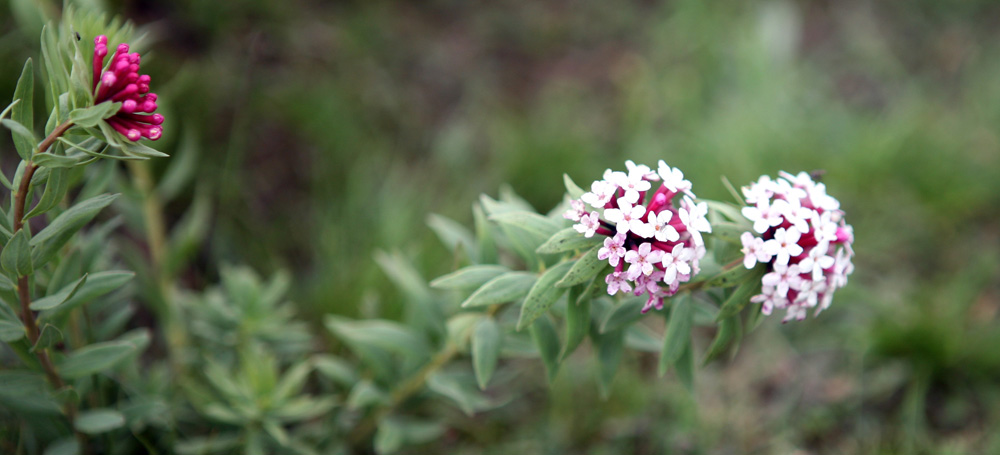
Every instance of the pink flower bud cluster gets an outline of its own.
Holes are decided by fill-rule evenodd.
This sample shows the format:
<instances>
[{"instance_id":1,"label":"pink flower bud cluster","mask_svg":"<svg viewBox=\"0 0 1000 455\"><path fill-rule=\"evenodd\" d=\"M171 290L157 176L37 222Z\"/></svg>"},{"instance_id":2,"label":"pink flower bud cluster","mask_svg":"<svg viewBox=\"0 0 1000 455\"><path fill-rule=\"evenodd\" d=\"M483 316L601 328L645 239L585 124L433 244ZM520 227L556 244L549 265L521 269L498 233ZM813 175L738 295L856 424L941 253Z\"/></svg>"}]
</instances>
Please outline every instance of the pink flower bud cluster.
<instances>
[{"instance_id":1,"label":"pink flower bud cluster","mask_svg":"<svg viewBox=\"0 0 1000 455\"><path fill-rule=\"evenodd\" d=\"M95 105L106 101L123 103L121 107L115 115L107 119L108 123L117 131L132 141L137 141L144 137L155 141L162 136L163 115L153 113L157 108L157 95L149 91L150 75L139 75L140 55L136 53L129 53L129 45L124 43L118 45L107 69L103 71L105 58L108 54L108 41L106 36L100 35L94 39L93 71L92 88L95 99Z\"/></svg>"},{"instance_id":2,"label":"pink flower bud cluster","mask_svg":"<svg viewBox=\"0 0 1000 455\"><path fill-rule=\"evenodd\" d=\"M705 254L705 245L701 234L712 232L707 217L707 203L696 204L690 183L679 169L671 168L662 159L656 172L646 166L627 161L627 172L606 170L602 179L592 183L590 191L582 195L580 199L570 201L571 208L564 214L565 218L579 223L573 227L588 238L596 234L607 236L597 258L608 261L615 270L605 277L609 295L631 292L638 296L646 293L649 299L641 312L663 308L663 299L676 293L681 283L687 282L699 272L699 261ZM660 182L657 188L653 189L653 182Z\"/></svg>"},{"instance_id":3,"label":"pink flower bud cluster","mask_svg":"<svg viewBox=\"0 0 1000 455\"><path fill-rule=\"evenodd\" d=\"M776 308L788 311L783 321L804 319L809 308L815 308L815 315L829 307L834 291L847 283L847 278L853 271L852 256L853 228L845 222L837 200L827 195L824 184L816 182L804 172L797 175L781 172L777 181L765 176L742 190L748 206L742 209L743 215L753 223L753 232L744 232L741 237L745 268L753 268L757 262L767 264L768 273L762 277L762 293L751 298L751 302L762 303L762 312L767 316Z\"/></svg>"}]
</instances>

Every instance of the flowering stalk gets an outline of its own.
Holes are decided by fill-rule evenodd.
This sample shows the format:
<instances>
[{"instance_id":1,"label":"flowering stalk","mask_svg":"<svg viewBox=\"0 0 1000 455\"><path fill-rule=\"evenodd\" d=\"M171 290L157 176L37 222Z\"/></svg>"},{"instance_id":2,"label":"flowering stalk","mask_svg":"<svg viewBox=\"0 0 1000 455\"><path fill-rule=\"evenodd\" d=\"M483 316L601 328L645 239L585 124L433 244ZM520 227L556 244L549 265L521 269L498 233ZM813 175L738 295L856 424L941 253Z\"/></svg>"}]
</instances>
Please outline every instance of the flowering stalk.
<instances>
[{"instance_id":1,"label":"flowering stalk","mask_svg":"<svg viewBox=\"0 0 1000 455\"><path fill-rule=\"evenodd\" d=\"M702 233L711 233L711 227L706 219L707 203L695 203L691 184L679 169L669 166L660 159L657 172L646 166L627 161L628 172L606 170L602 179L592 183L590 192L584 193L580 199L570 201L571 209L564 214L565 218L579 222L573 227L588 238L596 234L607 236L598 254L599 260L606 260L615 269L605 277L608 294L632 292L636 295L648 294L648 299L641 312L663 308L663 298L675 295L682 283L686 282L699 272L699 262L706 252ZM659 187L650 194L652 183L662 181ZM594 209L588 212L587 205Z\"/></svg>"}]
</instances>

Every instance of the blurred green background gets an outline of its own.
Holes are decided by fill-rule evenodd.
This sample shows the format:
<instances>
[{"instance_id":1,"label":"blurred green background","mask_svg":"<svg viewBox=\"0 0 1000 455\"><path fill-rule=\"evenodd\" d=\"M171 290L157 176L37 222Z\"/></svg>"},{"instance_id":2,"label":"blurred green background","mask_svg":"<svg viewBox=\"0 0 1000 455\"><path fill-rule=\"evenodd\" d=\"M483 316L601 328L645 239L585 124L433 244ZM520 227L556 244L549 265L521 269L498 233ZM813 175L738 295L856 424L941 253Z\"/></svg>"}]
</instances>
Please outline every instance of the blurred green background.
<instances>
[{"instance_id":1,"label":"blurred green background","mask_svg":"<svg viewBox=\"0 0 1000 455\"><path fill-rule=\"evenodd\" d=\"M539 374L509 406L463 422L438 448L453 453L1000 453L1000 4L988 0L932 1L607 2L598 0L469 2L195 0L161 1L107 1L106 10L121 13L150 32L143 68L151 73L167 120L159 147L171 154L197 153L198 173L185 198L167 208L175 223L198 194L214 207L210 239L184 279L194 289L215 281L220 264L246 262L265 273L285 268L294 272L294 298L307 321L326 313L362 316L399 314L404 304L373 259L376 250L399 251L428 279L451 270L455 264L424 222L431 212L471 224L471 205L481 193L495 194L504 182L544 212L562 198L564 172L583 184L629 159L652 165L660 158L684 170L700 197L728 200L721 175L739 186L767 173L822 169L829 193L839 198L856 233L856 273L823 317L782 326L775 317L749 336L734 359L698 370L696 396L688 396L673 378L656 379L650 357L629 356L608 402L598 399L584 355L566 365L550 391ZM24 58L36 55L41 21L29 0L0 0L0 98L9 99ZM5 166L15 154L7 138L1 142ZM703 350L712 333L702 333L697 346Z\"/></svg>"}]
</instances>

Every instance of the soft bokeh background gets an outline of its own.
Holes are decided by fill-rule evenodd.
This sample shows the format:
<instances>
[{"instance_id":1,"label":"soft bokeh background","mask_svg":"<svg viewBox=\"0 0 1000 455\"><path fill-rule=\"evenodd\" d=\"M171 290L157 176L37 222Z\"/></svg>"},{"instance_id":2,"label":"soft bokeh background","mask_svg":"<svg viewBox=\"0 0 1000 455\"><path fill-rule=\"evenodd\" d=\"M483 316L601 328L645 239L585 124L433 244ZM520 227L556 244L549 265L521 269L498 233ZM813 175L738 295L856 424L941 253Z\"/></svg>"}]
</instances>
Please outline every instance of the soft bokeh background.
<instances>
[{"instance_id":1,"label":"soft bokeh background","mask_svg":"<svg viewBox=\"0 0 1000 455\"><path fill-rule=\"evenodd\" d=\"M306 321L327 313L361 316L398 314L405 303L372 258L377 250L401 253L428 279L451 270L450 257L424 222L431 212L471 224L470 206L481 192L495 194L504 181L544 212L562 198L562 173L586 183L627 159L653 164L660 158L684 170L700 197L729 199L720 175L740 186L764 173L822 169L829 192L840 199L856 232L857 271L822 318L782 326L775 318L750 335L734 358L698 370L696 396L688 395L674 378L656 379L651 356L627 357L609 401L596 395L591 355L577 353L548 391L540 373L525 373L522 395L503 408L456 422L444 440L423 450L468 453L1000 453L1000 5L989 0L931 1L608 2L599 0L470 2L195 0L109 1L107 7L142 25L151 33L143 68L152 74L168 118L160 147L171 154L197 153L198 178L168 211L175 222L198 194L211 200L212 235L184 280L195 289L215 280L220 264L246 262L265 273L283 268L294 272L294 299ZM36 54L40 20L24 0L0 0L0 99L9 99L23 59ZM712 333L701 333L697 344L702 350ZM6 138L2 153L14 156Z\"/></svg>"}]
</instances>

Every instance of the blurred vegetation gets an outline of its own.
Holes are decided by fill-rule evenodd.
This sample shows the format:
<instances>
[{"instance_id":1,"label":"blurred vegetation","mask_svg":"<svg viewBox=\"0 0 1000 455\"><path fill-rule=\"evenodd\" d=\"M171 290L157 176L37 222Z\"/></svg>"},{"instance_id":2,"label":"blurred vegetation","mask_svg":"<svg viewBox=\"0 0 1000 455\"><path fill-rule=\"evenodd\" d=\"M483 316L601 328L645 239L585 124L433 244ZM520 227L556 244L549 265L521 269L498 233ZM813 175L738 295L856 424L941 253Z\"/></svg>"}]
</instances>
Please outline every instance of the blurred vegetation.
<instances>
[{"instance_id":1,"label":"blurred vegetation","mask_svg":"<svg viewBox=\"0 0 1000 455\"><path fill-rule=\"evenodd\" d=\"M751 336L733 360L698 371L696 396L687 396L676 380L656 380L650 357L630 356L607 402L576 372L594 367L583 360L568 363L548 392L539 373L526 373L520 398L473 419L458 418L437 447L450 453L660 453L953 453L997 453L1000 448L1000 237L1000 5L990 1L916 2L600 2L306 2L180 0L175 2L109 1L106 8L148 27L152 52L143 62L160 86L167 153L196 148L198 173L187 194L167 207L174 223L198 194L212 200L211 236L183 280L196 289L216 281L220 264L246 261L265 274L282 269L292 270L291 296L307 322L329 313L357 316L400 314L404 305L373 258L375 250L400 251L428 278L452 270L452 260L424 223L432 211L471 223L470 205L481 192L493 193L505 181L543 212L562 198L562 172L583 183L627 159L654 164L658 158L684 170L701 197L727 199L719 174L739 185L766 173L822 169L829 192L840 199L856 232L857 271L823 318L783 326L771 320ZM40 21L21 0L0 0L0 60L14 63L0 66L0 99L9 99L24 59L35 54ZM14 150L6 138L1 144L5 167Z\"/></svg>"}]
</instances>

